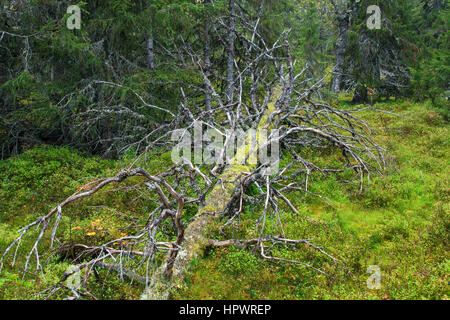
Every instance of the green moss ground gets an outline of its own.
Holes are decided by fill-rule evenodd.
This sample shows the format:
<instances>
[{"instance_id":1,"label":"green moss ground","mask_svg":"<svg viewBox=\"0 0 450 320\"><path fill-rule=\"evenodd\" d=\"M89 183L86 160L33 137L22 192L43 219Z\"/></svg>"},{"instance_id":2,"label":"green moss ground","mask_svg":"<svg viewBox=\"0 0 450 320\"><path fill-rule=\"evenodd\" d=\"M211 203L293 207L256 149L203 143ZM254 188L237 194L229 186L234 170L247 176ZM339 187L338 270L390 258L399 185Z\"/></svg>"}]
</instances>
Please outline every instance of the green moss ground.
<instances>
[{"instance_id":1,"label":"green moss ground","mask_svg":"<svg viewBox=\"0 0 450 320\"><path fill-rule=\"evenodd\" d=\"M340 182L351 176L348 172L336 177L316 176L311 184L311 191L326 196L336 209L331 208L319 199L299 193L290 193L289 198L302 213L323 221L326 225L312 225L285 209L284 216L286 235L291 238L312 238L329 252L344 261L352 273L350 277L322 256L305 247L299 247L295 250L280 248L272 251L274 255L310 263L331 274L333 278L328 278L302 266L264 261L248 250L244 252L233 248L211 250L207 258L194 262L188 285L177 294L179 299L447 299L449 295L449 282L450 264L448 259L449 239L449 132L448 124L430 106L393 101L378 104L373 107L386 111L405 114L404 118L384 113L366 112L360 116L376 128L383 129L376 136L376 140L390 152L389 166L384 176L373 177L360 195L358 182L346 183ZM237 238L250 237L262 208L257 206L248 206L240 228L229 231L228 236ZM379 265L382 275L380 290L367 289L368 265ZM327 153L313 153L318 162L333 163L340 155ZM273 216L269 223L274 234L278 233Z\"/></svg>"},{"instance_id":2,"label":"green moss ground","mask_svg":"<svg viewBox=\"0 0 450 320\"><path fill-rule=\"evenodd\" d=\"M292 193L287 196L302 214L321 220L324 224L312 224L282 207L286 234L289 238L313 238L315 243L345 262L353 277L308 247L287 248L279 247L272 250L273 255L310 263L332 275L328 278L302 266L266 261L250 250L227 248L209 250L204 257L193 261L186 285L174 293L175 299L448 299L450 266L448 258L449 247L449 124L427 104L392 101L375 105L378 109L406 115L402 117L384 113L365 112L361 115L369 124L380 129L375 139L390 152L389 166L384 176L371 176L370 183L360 195L358 181L343 183L352 177L351 171L335 176L314 176L310 186L312 191L327 197L336 209L331 208L319 199L299 193ZM81 178L103 177L115 174L131 157L118 161L109 161L83 155L70 149L43 146L0 162L0 252L4 250L19 228L45 212L88 181ZM103 192L92 198L67 207L61 225L60 237L67 241L91 243L129 232L129 224L143 222L154 206L143 198L137 199L137 192L117 193ZM56 280L70 266L57 255L47 255L48 265L45 270L45 279L33 271L22 281L23 258L19 259L16 268L7 264L0 276L0 299L32 299L34 294ZM92 293L101 298L114 299L136 299L143 287L121 283L114 275L100 272L100 281L91 280L88 285ZM253 236L255 221L263 209L257 205L247 205L239 227L225 230L228 237L241 238ZM367 289L368 265L378 265L382 271L381 290ZM305 153L324 164L339 161L339 154L327 151L321 153L304 149ZM147 169L154 173L171 162L167 156L152 159ZM32 238L26 238L18 255L22 257L30 247ZM273 216L267 222L269 232L279 233ZM95 208L101 204L115 209ZM137 178L129 180L128 185L138 182ZM123 219L123 213L136 220ZM196 213L196 208L191 208L190 215Z\"/></svg>"}]
</instances>

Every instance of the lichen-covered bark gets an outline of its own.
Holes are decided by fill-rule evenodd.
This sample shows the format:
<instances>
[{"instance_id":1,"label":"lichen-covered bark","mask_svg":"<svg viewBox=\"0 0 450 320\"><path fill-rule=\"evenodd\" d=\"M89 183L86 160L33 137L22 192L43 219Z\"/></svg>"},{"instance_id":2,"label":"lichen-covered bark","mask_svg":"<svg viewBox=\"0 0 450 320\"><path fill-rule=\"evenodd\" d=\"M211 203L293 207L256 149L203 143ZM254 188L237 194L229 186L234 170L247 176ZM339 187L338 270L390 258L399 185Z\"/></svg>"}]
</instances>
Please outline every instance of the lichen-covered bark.
<instances>
[{"instance_id":1,"label":"lichen-covered bark","mask_svg":"<svg viewBox=\"0 0 450 320\"><path fill-rule=\"evenodd\" d=\"M153 277L149 286L141 296L141 299L148 300L165 300L169 298L171 289L181 286L184 281L185 274L188 269L190 261L195 258L201 257L209 243L209 239L208 235L211 229L218 224L219 213L223 212L235 191L241 184L244 177L242 173L249 172L255 168L256 164L234 164L228 166L220 176L219 182L215 185L213 189L205 199L205 204L196 215L185 230L183 246L176 257L173 267L173 272L170 278L165 277L164 272L166 268L166 263L160 266ZM274 91L265 113L259 122L258 129L267 128L270 116L275 110L275 104L281 94L281 88L277 87ZM245 144L242 148L246 148ZM245 150L246 153L250 151Z\"/></svg>"}]
</instances>

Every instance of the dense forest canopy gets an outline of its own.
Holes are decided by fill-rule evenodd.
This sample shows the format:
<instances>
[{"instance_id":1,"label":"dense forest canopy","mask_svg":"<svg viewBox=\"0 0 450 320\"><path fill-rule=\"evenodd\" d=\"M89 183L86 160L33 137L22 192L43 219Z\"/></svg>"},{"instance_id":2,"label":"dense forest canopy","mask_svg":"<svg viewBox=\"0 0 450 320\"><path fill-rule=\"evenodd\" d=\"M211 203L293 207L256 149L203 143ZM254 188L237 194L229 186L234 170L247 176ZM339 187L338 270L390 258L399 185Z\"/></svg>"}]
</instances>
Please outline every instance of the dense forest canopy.
<instances>
[{"instance_id":1,"label":"dense forest canopy","mask_svg":"<svg viewBox=\"0 0 450 320\"><path fill-rule=\"evenodd\" d=\"M120 275L120 280L131 281L130 298L164 299L182 296L193 263L223 250L235 257L218 270L250 270L266 259L278 268L280 264L306 268L311 280L323 275L328 284L362 276L360 251L328 250L309 237L335 237L344 246L352 241L376 247L377 239L360 240L356 228L346 236L345 223L332 215L325 217L307 214L311 198L321 201L320 212L341 210L324 195L333 191L338 200L356 206L370 187L371 180L381 189L384 174L395 174L397 156L390 154L393 150L401 154L402 137L389 136L401 131L407 145L420 144L410 133L435 142L429 156L438 163L444 163L448 142L443 141L448 123L450 82L449 3L445 0L247 0L126 0L96 1L0 0L0 180L6 183L0 190L0 270L12 275L20 267L24 279L35 276L40 296L97 299L102 271ZM439 245L448 246L448 222L440 199L448 199L448 190L435 181L419 198L429 207L431 194L437 195L432 220L420 220L417 225L440 225L433 237L446 239ZM374 205L407 212L408 205L391 197L403 194L382 190ZM446 180L428 167L424 174L412 164L404 167L425 180ZM415 105L406 113L419 118L417 127L411 128L403 113L405 104ZM401 234L409 242L407 227L386 226L386 234ZM83 283L72 287L65 282L83 272ZM17 206L25 210L31 201L32 213L15 215ZM430 253L441 264L443 250L436 249ZM13 235L1 231L11 224L19 231ZM62 272L50 270L66 267L70 260L72 269ZM427 125L433 128L428 138L423 137Z\"/></svg>"},{"instance_id":2,"label":"dense forest canopy","mask_svg":"<svg viewBox=\"0 0 450 320\"><path fill-rule=\"evenodd\" d=\"M138 142L148 134L149 130L168 120L168 112L158 112L158 106L174 112L183 98L179 88L183 87L186 97L196 105L208 107L210 103L199 68L203 69L220 92L230 90L230 76L229 41L233 41L232 55L238 65L246 62L251 39L247 39L249 23L258 19L258 34L268 46L284 31L291 44L291 53L298 69L307 64L310 77L317 80L328 74L326 87L331 91L355 92L355 101L366 102L375 94L376 98L410 96L420 100L429 99L446 114L449 78L448 33L448 7L445 1L376 1L381 11L381 29L368 29L367 7L374 4L370 1L266 1L262 7L259 1L238 1L234 33L229 32L229 5L227 1L96 1L80 2L82 27L79 31L66 28L68 1L2 1L1 11L0 76L2 130L0 136L2 158L18 152L25 146L40 143L62 144L114 158L131 147L143 147Z\"/></svg>"}]
</instances>

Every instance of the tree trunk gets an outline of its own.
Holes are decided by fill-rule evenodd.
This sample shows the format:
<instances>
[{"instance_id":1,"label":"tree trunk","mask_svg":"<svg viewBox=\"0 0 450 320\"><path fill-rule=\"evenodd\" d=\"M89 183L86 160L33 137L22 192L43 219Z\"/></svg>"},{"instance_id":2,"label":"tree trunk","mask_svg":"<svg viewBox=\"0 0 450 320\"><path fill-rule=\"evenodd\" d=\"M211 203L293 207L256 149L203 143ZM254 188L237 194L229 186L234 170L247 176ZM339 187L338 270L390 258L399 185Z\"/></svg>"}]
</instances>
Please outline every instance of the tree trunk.
<instances>
[{"instance_id":1,"label":"tree trunk","mask_svg":"<svg viewBox=\"0 0 450 320\"><path fill-rule=\"evenodd\" d=\"M347 47L347 38L349 26L349 13L344 13L346 14L338 15L337 21L338 19L338 25L339 35L336 44L336 49L335 66L334 71L335 73L332 84L332 92L339 93L342 87L341 82L342 84L342 77L344 66L345 58L345 54Z\"/></svg>"},{"instance_id":2,"label":"tree trunk","mask_svg":"<svg viewBox=\"0 0 450 320\"><path fill-rule=\"evenodd\" d=\"M227 104L231 103L233 99L234 85L234 52L235 30L235 17L234 19L235 11L235 0L229 0L229 16L228 45L227 56L228 54L227 61L227 86L226 88Z\"/></svg>"},{"instance_id":3,"label":"tree trunk","mask_svg":"<svg viewBox=\"0 0 450 320\"><path fill-rule=\"evenodd\" d=\"M368 97L367 88L363 86L357 86L357 87L355 90L352 102L361 104L364 103L368 103Z\"/></svg>"},{"instance_id":4,"label":"tree trunk","mask_svg":"<svg viewBox=\"0 0 450 320\"><path fill-rule=\"evenodd\" d=\"M210 34L210 24L206 17L205 26L205 45L204 52L205 72L206 76L209 80L210 74L211 65ZM205 107L206 111L210 111L211 109L211 101L212 91L208 84L206 82L205 85Z\"/></svg>"},{"instance_id":5,"label":"tree trunk","mask_svg":"<svg viewBox=\"0 0 450 320\"><path fill-rule=\"evenodd\" d=\"M251 171L256 168L257 164L232 164L225 168L224 172L220 176L219 183L216 184L211 192L205 199L205 205L201 208L185 230L184 237L184 241L181 248L176 256L175 261L168 261L173 264L172 275L167 277L166 272L167 260L157 270L151 280L149 285L141 296L142 300L165 300L170 298L170 290L182 286L191 260L202 256L209 243L209 233L212 229L218 223L219 215L210 213L223 212L228 206L236 188L243 187L242 183L245 177L242 173ZM281 87L277 87L274 91L266 110L257 127L258 130L265 129L269 126L269 117L275 110L275 104L280 97L282 92ZM240 147L244 149L243 153L249 152L245 144ZM240 150L235 153L240 155ZM257 145L254 150L258 149Z\"/></svg>"},{"instance_id":6,"label":"tree trunk","mask_svg":"<svg viewBox=\"0 0 450 320\"><path fill-rule=\"evenodd\" d=\"M151 30L148 35L147 44L147 62L148 68L152 69L153 70L155 66L154 65L154 40L153 33Z\"/></svg>"}]
</instances>

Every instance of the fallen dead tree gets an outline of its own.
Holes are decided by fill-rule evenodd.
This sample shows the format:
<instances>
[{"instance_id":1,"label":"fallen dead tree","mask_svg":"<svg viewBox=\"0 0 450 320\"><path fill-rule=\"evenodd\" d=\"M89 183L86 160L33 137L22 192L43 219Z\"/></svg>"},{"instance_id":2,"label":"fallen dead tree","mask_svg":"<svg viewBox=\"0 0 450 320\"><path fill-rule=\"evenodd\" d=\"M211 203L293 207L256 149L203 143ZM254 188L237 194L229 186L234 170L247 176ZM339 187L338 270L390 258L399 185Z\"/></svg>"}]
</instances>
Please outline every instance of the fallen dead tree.
<instances>
[{"instance_id":1,"label":"fallen dead tree","mask_svg":"<svg viewBox=\"0 0 450 320\"><path fill-rule=\"evenodd\" d=\"M157 208L149 213L145 225L133 234L94 246L78 244L77 266L46 292L49 296L62 289L69 289L75 297L90 296L83 288L69 288L62 284L72 275L84 269L84 284L97 267L120 273L125 270L129 277L148 284L141 299L168 299L172 288L182 285L190 260L201 256L208 246L251 246L257 249L263 259L300 264L327 276L325 271L315 267L313 263L282 258L270 255L270 245L307 245L335 263L342 262L308 239L289 239L283 232L278 236L267 234L265 225L268 215L274 214L282 229L280 206L285 206L301 215L284 193L294 190L320 197L309 190L310 177L313 173L332 174L349 168L359 176L362 188L365 177L384 168L383 150L371 138L372 129L356 115L357 110L347 110L325 103L320 93L323 82L306 78L306 68L296 73L285 32L270 48L259 35L257 24L247 26L247 34L237 35L247 42L248 60L243 69L238 68L243 64L235 62L234 99L217 89L207 72L203 71L200 57L190 52L192 62L198 65L204 79L205 90L211 95L211 108L205 109L186 95L172 121L149 133L146 150L129 166L114 176L87 185L53 208L50 212L19 230L19 235L6 249L0 260L0 271L6 258L11 257L14 266L20 245L25 235L35 228L40 229L34 244L25 259L24 276L35 256L36 270L44 273L39 246L47 236L53 245L63 213L71 214L69 204L91 196L113 183L119 184L133 177L140 177L140 187L150 192ZM178 146L192 150L192 145L183 144L184 139L194 131L196 125L211 130L225 142L213 152L215 161L197 163L190 158L183 157L170 168L153 176L138 164L159 152L169 152ZM243 205L246 200L245 191L249 185L255 185L259 192L255 198L265 206L256 224L257 237L249 239L212 240L209 233L212 228L220 229L236 220L243 212ZM345 161L332 168L323 168L299 153L303 147L340 150ZM157 235L165 220L172 221L176 237L170 241ZM256 138L249 143L236 144L236 131L252 129ZM199 206L197 214L185 225L182 220L187 203ZM145 266L145 274L139 275L137 270L127 270L125 261L134 261L136 265ZM267 161L258 160L256 154L265 153L270 145L272 157ZM279 160L287 156L292 161L282 166ZM121 243L120 249L112 248L112 243ZM234 156L228 157L227 150L235 150ZM164 256L163 262L158 262L158 257ZM280 149L273 149L272 145L278 145ZM278 170L271 170L275 164Z\"/></svg>"}]
</instances>

